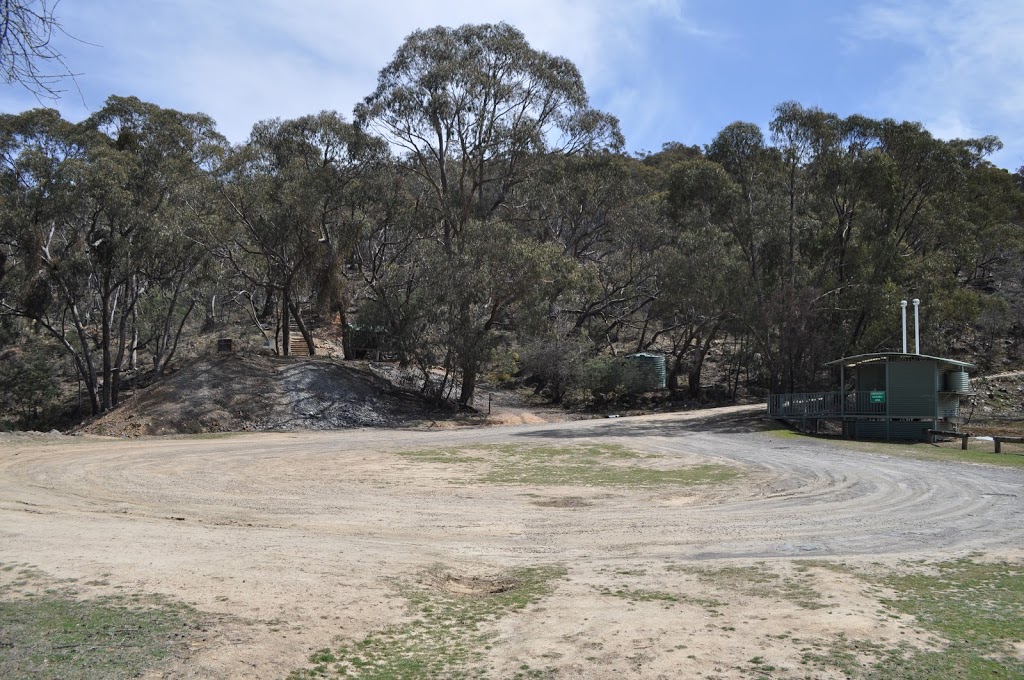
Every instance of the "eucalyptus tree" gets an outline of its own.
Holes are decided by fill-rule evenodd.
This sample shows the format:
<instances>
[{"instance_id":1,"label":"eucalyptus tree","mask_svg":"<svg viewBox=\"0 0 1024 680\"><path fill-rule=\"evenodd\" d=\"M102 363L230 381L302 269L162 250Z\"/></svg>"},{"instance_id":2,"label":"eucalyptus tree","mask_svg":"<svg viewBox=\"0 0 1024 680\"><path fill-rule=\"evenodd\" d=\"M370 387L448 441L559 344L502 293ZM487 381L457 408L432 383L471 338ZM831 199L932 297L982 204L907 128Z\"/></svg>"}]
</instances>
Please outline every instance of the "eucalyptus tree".
<instances>
[{"instance_id":1,"label":"eucalyptus tree","mask_svg":"<svg viewBox=\"0 0 1024 680\"><path fill-rule=\"evenodd\" d=\"M786 277L782 259L777 198L781 167L779 156L767 145L761 129L755 124L735 121L717 134L707 149L707 158L717 163L728 172L736 184L739 192L737 208L725 227L732 236L739 249L746 266L750 295L760 303L771 289Z\"/></svg>"},{"instance_id":2,"label":"eucalyptus tree","mask_svg":"<svg viewBox=\"0 0 1024 680\"><path fill-rule=\"evenodd\" d=\"M543 319L550 319L551 332L577 336L572 340L589 340L599 349L619 338L631 340L636 324L642 339L645 311L658 294L658 283L651 261L651 255L663 239L664 221L656 199L651 198L656 188L651 182L652 171L634 158L607 153L552 158L524 186L523 208L519 218L520 228L533 234L539 241L556 245L562 252L562 260Z\"/></svg>"},{"instance_id":3,"label":"eucalyptus tree","mask_svg":"<svg viewBox=\"0 0 1024 680\"><path fill-rule=\"evenodd\" d=\"M367 172L387 155L384 144L360 132L335 112L326 111L292 120L271 119L256 124L247 143L234 149L220 170L221 193L231 219L238 228L214 244L215 251L247 283L267 291L267 301L279 300L278 327L285 334L294 320L312 354L316 353L300 302L319 303L320 308L333 309L341 305L344 264L356 247L365 221L353 208L352 189ZM281 352L290 353L286 341Z\"/></svg>"},{"instance_id":4,"label":"eucalyptus tree","mask_svg":"<svg viewBox=\"0 0 1024 680\"><path fill-rule=\"evenodd\" d=\"M672 238L658 251L656 259L659 276L662 280L663 293L654 304L653 312L661 323L650 340L667 339L673 357L668 372L669 387L675 388L681 371L687 370L687 388L691 397L698 397L704 364L713 343L736 313L738 300L748 288L744 280L740 246L730 235L728 227L742 208L742 190L722 166L705 158L680 162L671 168L667 197L667 208L674 227L671 231Z\"/></svg>"},{"instance_id":5,"label":"eucalyptus tree","mask_svg":"<svg viewBox=\"0 0 1024 680\"><path fill-rule=\"evenodd\" d=\"M356 109L356 124L387 139L422 183L423 193L416 197L422 207L420 229L437 242L444 262L437 274L439 284L460 265L474 260L465 254L490 225L513 218L520 186L547 156L585 153L622 147L616 119L590 108L580 73L570 61L531 48L520 31L503 23L420 30L409 35L379 75L377 87ZM489 285L490 295L458 285L439 285L438 308L445 311L443 336L461 374L460 404L472 404L477 374L486 357L494 324L513 304L495 285Z\"/></svg>"},{"instance_id":6,"label":"eucalyptus tree","mask_svg":"<svg viewBox=\"0 0 1024 680\"><path fill-rule=\"evenodd\" d=\"M90 321L92 315L85 236L77 229L77 221L83 214L79 189L85 185L80 179L86 168L87 147L80 130L51 109L37 109L20 114L0 116L0 152L3 201L0 206L0 312L6 318L19 317L31 320L55 339L72 358L79 374L85 382L93 414L100 410L96 364Z\"/></svg>"},{"instance_id":7,"label":"eucalyptus tree","mask_svg":"<svg viewBox=\"0 0 1024 680\"><path fill-rule=\"evenodd\" d=\"M202 114L187 114L130 98L110 97L104 107L82 123L93 137L94 165L102 183L96 187L87 206L93 218L88 236L97 244L94 271L101 318L104 387L103 402L108 406L116 404L117 375L111 372L121 369L130 347L128 330L137 323L137 305L144 296L167 290L168 303L153 310L164 330L153 342L154 370L164 372L185 321L194 307L194 290L182 295L202 263L205 253L194 245L211 221L209 176L223 152L224 141L211 118ZM184 296L192 298L184 313L178 310ZM179 329L172 339L171 325Z\"/></svg>"},{"instance_id":8,"label":"eucalyptus tree","mask_svg":"<svg viewBox=\"0 0 1024 680\"><path fill-rule=\"evenodd\" d=\"M5 193L8 199L2 220L20 290L3 298L3 312L29 318L54 337L73 358L87 391L94 414L117 405L120 371L133 349L139 301L165 284L183 281L194 266L185 264L183 270L166 272L170 258L156 251L170 242L189 238L183 223L194 214L194 199L202 184L203 168L222 142L209 118L201 114L184 114L131 98L111 97L101 109L77 126L63 121L55 111L39 110L2 118ZM165 277L154 277L155 262L163 262ZM174 304L160 313L177 314Z\"/></svg>"}]
</instances>

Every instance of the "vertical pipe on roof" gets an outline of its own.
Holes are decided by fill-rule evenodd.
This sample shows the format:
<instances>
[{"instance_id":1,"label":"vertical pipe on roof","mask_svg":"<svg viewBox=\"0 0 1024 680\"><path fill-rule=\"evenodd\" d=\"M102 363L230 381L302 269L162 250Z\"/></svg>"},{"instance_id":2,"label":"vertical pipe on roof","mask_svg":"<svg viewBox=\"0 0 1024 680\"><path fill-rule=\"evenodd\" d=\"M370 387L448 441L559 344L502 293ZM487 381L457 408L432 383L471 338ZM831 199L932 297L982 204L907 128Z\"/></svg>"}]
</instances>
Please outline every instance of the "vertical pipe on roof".
<instances>
[{"instance_id":1,"label":"vertical pipe on roof","mask_svg":"<svg viewBox=\"0 0 1024 680\"><path fill-rule=\"evenodd\" d=\"M902 351L905 355L907 352L907 319L906 310L908 302L905 299L900 301L902 316Z\"/></svg>"},{"instance_id":2,"label":"vertical pipe on roof","mask_svg":"<svg viewBox=\"0 0 1024 680\"><path fill-rule=\"evenodd\" d=\"M919 308L920 300L916 298L912 300L914 307L915 335L915 353L920 355L919 326Z\"/></svg>"}]
</instances>

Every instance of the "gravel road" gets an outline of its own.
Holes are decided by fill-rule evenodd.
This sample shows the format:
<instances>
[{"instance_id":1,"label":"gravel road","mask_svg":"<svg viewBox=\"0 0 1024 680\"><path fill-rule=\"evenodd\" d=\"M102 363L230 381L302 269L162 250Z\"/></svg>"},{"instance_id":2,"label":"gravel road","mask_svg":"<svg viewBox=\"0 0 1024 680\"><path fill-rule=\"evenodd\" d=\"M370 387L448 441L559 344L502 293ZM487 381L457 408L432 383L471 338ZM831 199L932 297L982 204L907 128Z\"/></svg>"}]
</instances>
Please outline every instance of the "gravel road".
<instances>
[{"instance_id":1,"label":"gravel road","mask_svg":"<svg viewBox=\"0 0 1024 680\"><path fill-rule=\"evenodd\" d=\"M335 635L359 635L402 617L402 602L389 590L388 581L438 563L471 571L553 563L572 565L571 577L597 583L608 565L710 564L749 559L783 560L807 556L834 559L944 558L976 551L994 555L1019 555L1024 542L1024 469L930 461L858 451L820 440L776 436L756 429L757 408L736 407L705 412L491 428L271 433L212 438L118 440L60 437L0 442L0 561L31 564L55 578L106 579L122 587L177 596L204 609L246 619L288 621L282 632L240 625L167 674L171 677L275 677L302 663L309 650L328 644ZM393 455L398 450L508 443L536 444L606 442L657 455L664 465L718 463L742 470L741 481L720 486L635 488L517 486L451 482L452 468ZM561 509L540 506L536 500L569 496L584 499L583 508ZM653 677L673 670L653 664L632 674Z\"/></svg>"}]
</instances>

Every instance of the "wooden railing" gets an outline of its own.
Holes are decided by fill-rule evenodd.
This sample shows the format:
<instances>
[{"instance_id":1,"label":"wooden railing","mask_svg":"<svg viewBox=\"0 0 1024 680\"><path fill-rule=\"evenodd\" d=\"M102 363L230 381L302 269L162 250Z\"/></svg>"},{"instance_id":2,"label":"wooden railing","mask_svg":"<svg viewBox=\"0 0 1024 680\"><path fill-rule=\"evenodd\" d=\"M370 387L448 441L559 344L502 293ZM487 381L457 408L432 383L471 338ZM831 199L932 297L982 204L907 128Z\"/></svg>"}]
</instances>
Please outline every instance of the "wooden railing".
<instances>
[{"instance_id":1,"label":"wooden railing","mask_svg":"<svg viewBox=\"0 0 1024 680\"><path fill-rule=\"evenodd\" d=\"M886 407L884 396L879 400L879 392L860 391L845 393L835 392L773 394L768 396L768 413L769 417L792 418L827 418L849 416L885 415Z\"/></svg>"}]
</instances>

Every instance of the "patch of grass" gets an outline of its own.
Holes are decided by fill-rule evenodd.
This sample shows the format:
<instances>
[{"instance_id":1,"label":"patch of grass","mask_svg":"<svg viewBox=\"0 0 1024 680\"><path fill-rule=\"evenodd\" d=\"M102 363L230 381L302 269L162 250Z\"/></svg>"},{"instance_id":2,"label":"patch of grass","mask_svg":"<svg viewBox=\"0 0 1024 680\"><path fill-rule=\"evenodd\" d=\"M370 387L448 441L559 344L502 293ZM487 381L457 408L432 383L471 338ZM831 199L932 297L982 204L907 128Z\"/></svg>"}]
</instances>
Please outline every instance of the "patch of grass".
<instances>
[{"instance_id":1,"label":"patch of grass","mask_svg":"<svg viewBox=\"0 0 1024 680\"><path fill-rule=\"evenodd\" d=\"M798 571L796 578L784 577L761 565L745 566L730 566L713 568L674 564L667 567L670 571L678 571L692 574L702 581L716 586L724 591L741 593L750 596L773 600L784 600L808 610L827 608L832 606L822 601L822 595L811 587L808 582L811 577L806 571Z\"/></svg>"},{"instance_id":2,"label":"patch of grass","mask_svg":"<svg viewBox=\"0 0 1024 680\"><path fill-rule=\"evenodd\" d=\"M774 428L776 429L763 430L763 434L780 439L801 439L807 437L808 435L792 430L785 428Z\"/></svg>"},{"instance_id":3,"label":"patch of grass","mask_svg":"<svg viewBox=\"0 0 1024 680\"><path fill-rule=\"evenodd\" d=\"M418 450L397 452L401 457L420 462L432 463L459 464L482 462L485 459L475 456L466 455L461 449L453 448L438 448L436 449Z\"/></svg>"},{"instance_id":4,"label":"patch of grass","mask_svg":"<svg viewBox=\"0 0 1024 680\"><path fill-rule=\"evenodd\" d=\"M678 596L667 592L643 589L636 589L624 587L613 589L605 587L598 590L602 595L623 598L633 603L640 602L665 602L674 604L679 602L681 598Z\"/></svg>"},{"instance_id":5,"label":"patch of grass","mask_svg":"<svg viewBox=\"0 0 1024 680\"><path fill-rule=\"evenodd\" d=\"M75 599L72 593L65 591L0 601L0 677L64 680L84 680L135 677L157 666L173 655L187 653L189 640L200 636L204 623L200 613L186 605L156 596L112 596L81 600Z\"/></svg>"},{"instance_id":6,"label":"patch of grass","mask_svg":"<svg viewBox=\"0 0 1024 680\"><path fill-rule=\"evenodd\" d=\"M491 578L462 578L438 568L424 573L416 583L400 585L399 590L409 601L413 621L369 634L361 640L346 642L336 649L320 650L310 657L311 667L293 671L288 680L330 677L357 678L371 680L486 676L486 670L480 666L484 652L494 635L482 629L489 623L538 601L551 592L557 579L564 577L566 572L561 566L519 569ZM546 677L545 673L525 666L518 677Z\"/></svg>"},{"instance_id":7,"label":"patch of grass","mask_svg":"<svg viewBox=\"0 0 1024 680\"><path fill-rule=\"evenodd\" d=\"M1024 467L1024 455L1021 455L1021 447L1014 449L1012 444L1004 444L1003 449L1011 453L995 454L993 442L970 440L968 451L962 451L959 439L936 445L920 442L916 443L848 440L833 436L805 434L785 429L775 429L764 433L780 439L801 439L826 441L836 446L866 453L889 455L928 461L953 461L988 464L1010 467Z\"/></svg>"},{"instance_id":8,"label":"patch of grass","mask_svg":"<svg viewBox=\"0 0 1024 680\"><path fill-rule=\"evenodd\" d=\"M891 612L912 616L920 626L941 636L943 641L941 648L921 650L906 644L888 647L873 642L840 637L827 643L822 650L806 650L803 662L820 668L835 668L853 677L923 680L934 678L960 678L971 680L1024 677L1024 662L1018 650L1024 639L1024 564L982 563L964 559L930 565L915 563L910 573L877 575L860 574L866 580L894 591L896 595L881 602Z\"/></svg>"},{"instance_id":9,"label":"patch of grass","mask_svg":"<svg viewBox=\"0 0 1024 680\"><path fill-rule=\"evenodd\" d=\"M761 678L771 678L773 673L777 670L775 666L770 664L761 656L754 656L746 662L749 664L747 671L751 673L756 677Z\"/></svg>"},{"instance_id":10,"label":"patch of grass","mask_svg":"<svg viewBox=\"0 0 1024 680\"><path fill-rule=\"evenodd\" d=\"M513 680L542 679L556 678L556 673L554 669L536 669L532 668L527 664L522 664L512 678Z\"/></svg>"},{"instance_id":11,"label":"patch of grass","mask_svg":"<svg viewBox=\"0 0 1024 680\"><path fill-rule=\"evenodd\" d=\"M493 484L646 487L665 485L691 485L729 482L739 477L740 472L730 466L710 464L671 469L661 469L650 466L648 461L659 457L632 451L618 445L605 444L562 446L533 446L517 444L475 446L467 449L446 448L401 452L401 456L418 461L452 464L481 463L486 468L474 481Z\"/></svg>"},{"instance_id":12,"label":"patch of grass","mask_svg":"<svg viewBox=\"0 0 1024 680\"><path fill-rule=\"evenodd\" d=\"M897 596L890 600L882 600L883 604L901 613L914 616L920 625L941 634L950 643L943 655L956 662L956 667L992 669L985 677L1000 677L996 669L1004 663L1013 674L1004 677L1024 677L1024 661L1013 654L1012 645L1024 642L1024 565L980 563L964 559L936 564L937 573L917 573L890 576L882 580L882 584L896 591Z\"/></svg>"},{"instance_id":13,"label":"patch of grass","mask_svg":"<svg viewBox=\"0 0 1024 680\"><path fill-rule=\"evenodd\" d=\"M1024 455L1007 453L995 454L993 442L970 441L968 451L961 450L959 443L936 446L923 443L912 444L879 442L860 442L837 440L842 446L868 453L878 453L929 461L953 461L988 464L1010 467L1024 467ZM1008 450L1005 444L1003 450Z\"/></svg>"}]
</instances>

